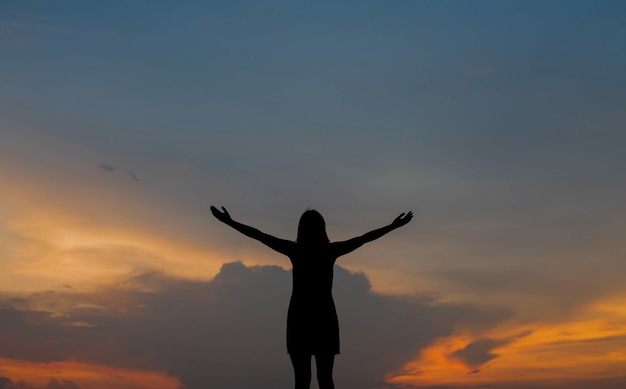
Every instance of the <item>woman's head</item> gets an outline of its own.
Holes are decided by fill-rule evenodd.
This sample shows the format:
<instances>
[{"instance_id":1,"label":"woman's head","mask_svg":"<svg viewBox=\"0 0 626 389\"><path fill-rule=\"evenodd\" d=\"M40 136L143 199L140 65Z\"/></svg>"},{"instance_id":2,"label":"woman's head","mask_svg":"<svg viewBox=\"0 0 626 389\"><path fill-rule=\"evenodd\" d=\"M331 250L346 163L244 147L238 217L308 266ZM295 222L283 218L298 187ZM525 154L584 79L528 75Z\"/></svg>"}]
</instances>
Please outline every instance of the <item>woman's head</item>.
<instances>
[{"instance_id":1,"label":"woman's head","mask_svg":"<svg viewBox=\"0 0 626 389\"><path fill-rule=\"evenodd\" d=\"M326 244L330 242L326 232L325 221L321 214L318 211L309 209L302 214L298 225L297 242L303 244Z\"/></svg>"}]
</instances>

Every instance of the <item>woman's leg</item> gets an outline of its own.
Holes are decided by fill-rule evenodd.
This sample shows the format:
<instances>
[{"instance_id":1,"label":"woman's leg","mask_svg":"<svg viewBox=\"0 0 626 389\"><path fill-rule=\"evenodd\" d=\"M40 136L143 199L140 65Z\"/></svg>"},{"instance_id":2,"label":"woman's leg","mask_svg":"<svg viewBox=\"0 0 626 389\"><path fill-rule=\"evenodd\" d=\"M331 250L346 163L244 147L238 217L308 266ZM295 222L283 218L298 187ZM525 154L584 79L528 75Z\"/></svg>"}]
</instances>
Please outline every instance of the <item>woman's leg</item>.
<instances>
[{"instance_id":1,"label":"woman's leg","mask_svg":"<svg viewBox=\"0 0 626 389\"><path fill-rule=\"evenodd\" d=\"M320 389L334 389L333 375L334 355L332 354L322 354L320 355L315 355L316 363L318 384Z\"/></svg>"},{"instance_id":2,"label":"woman's leg","mask_svg":"<svg viewBox=\"0 0 626 389\"><path fill-rule=\"evenodd\" d=\"M307 354L290 354L291 359L294 371L295 379L295 389L310 389L311 373L311 355Z\"/></svg>"}]
</instances>

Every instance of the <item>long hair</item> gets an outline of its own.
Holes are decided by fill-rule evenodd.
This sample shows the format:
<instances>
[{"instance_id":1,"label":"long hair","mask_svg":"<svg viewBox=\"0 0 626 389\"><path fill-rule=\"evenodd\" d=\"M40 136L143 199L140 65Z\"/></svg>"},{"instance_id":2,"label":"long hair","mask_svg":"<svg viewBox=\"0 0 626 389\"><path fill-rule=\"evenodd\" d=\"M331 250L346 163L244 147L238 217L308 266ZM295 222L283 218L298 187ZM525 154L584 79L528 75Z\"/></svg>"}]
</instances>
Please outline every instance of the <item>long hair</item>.
<instances>
[{"instance_id":1,"label":"long hair","mask_svg":"<svg viewBox=\"0 0 626 389\"><path fill-rule=\"evenodd\" d=\"M304 212L301 217L299 223L296 243L300 244L309 245L324 245L329 243L329 239L327 235L325 221L322 215L317 210L309 209Z\"/></svg>"}]
</instances>

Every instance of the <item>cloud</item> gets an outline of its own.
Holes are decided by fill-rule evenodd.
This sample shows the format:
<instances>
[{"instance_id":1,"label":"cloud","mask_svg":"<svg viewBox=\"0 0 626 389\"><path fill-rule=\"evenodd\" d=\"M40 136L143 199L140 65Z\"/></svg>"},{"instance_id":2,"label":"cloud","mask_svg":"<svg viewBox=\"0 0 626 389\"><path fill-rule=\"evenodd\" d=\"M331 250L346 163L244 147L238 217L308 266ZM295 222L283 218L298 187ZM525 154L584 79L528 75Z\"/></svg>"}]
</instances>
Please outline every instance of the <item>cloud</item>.
<instances>
[{"instance_id":1,"label":"cloud","mask_svg":"<svg viewBox=\"0 0 626 389\"><path fill-rule=\"evenodd\" d=\"M34 386L30 385L23 381L14 382L14 381L7 377L0 377L0 389L81 389L81 387L75 383L69 380L52 378L45 387L38 386Z\"/></svg>"},{"instance_id":2,"label":"cloud","mask_svg":"<svg viewBox=\"0 0 626 389\"><path fill-rule=\"evenodd\" d=\"M0 339L0 356L45 362L55 360L75 360L124 368L166 370L175 375L190 389L213 387L237 389L251 387L289 387L292 383L292 374L285 343L286 317L291 282L289 272L277 266L248 267L239 262L225 264L213 280L202 282L174 279L159 273L148 273L128 279L125 283L91 294L62 289L57 292L32 295L26 299L32 305L41 305L41 300L70 302L73 308L65 316L12 308L8 299L0 313L0 332L10 335ZM509 311L468 305L438 304L427 296L389 296L373 293L366 276L337 267L335 275L335 293L341 328L342 353L336 360L335 376L338 387L371 387L384 380L385 374L401 367L438 337L447 336L460 326L488 328L510 317Z\"/></svg>"},{"instance_id":3,"label":"cloud","mask_svg":"<svg viewBox=\"0 0 626 389\"><path fill-rule=\"evenodd\" d=\"M20 48L31 47L41 43L41 36L44 34L49 34L58 31L58 27L43 24L31 21L27 21L15 19L0 19L0 47L15 47Z\"/></svg>"},{"instance_id":4,"label":"cloud","mask_svg":"<svg viewBox=\"0 0 626 389\"><path fill-rule=\"evenodd\" d=\"M71 360L47 362L34 362L23 360L4 358L0 358L0 366L3 366L2 372L4 376L22 387L34 389L44 389L55 388L74 389L83 387L91 389L182 389L182 385L177 377L170 375L166 371L117 368L100 364L92 364Z\"/></svg>"},{"instance_id":5,"label":"cloud","mask_svg":"<svg viewBox=\"0 0 626 389\"><path fill-rule=\"evenodd\" d=\"M614 389L623 389L626 384L626 377L621 377L585 379L543 379L530 381L518 380L507 382L499 382L496 384L480 384L440 385L415 386L411 385L384 386L379 389L466 389L470 388L474 389L483 388L512 389L587 389L591 388Z\"/></svg>"},{"instance_id":6,"label":"cloud","mask_svg":"<svg viewBox=\"0 0 626 389\"><path fill-rule=\"evenodd\" d=\"M0 389L45 389L43 388L38 388L28 385L23 381L14 382L14 381L7 377L0 377Z\"/></svg>"},{"instance_id":7,"label":"cloud","mask_svg":"<svg viewBox=\"0 0 626 389\"><path fill-rule=\"evenodd\" d=\"M493 350L507 345L518 339L531 335L533 331L527 330L515 336L504 339L498 339L486 338L478 339L468 344L464 348L454 351L451 355L451 357L457 359L474 370L472 370L466 374L476 374L480 372L478 368L482 366L487 362L499 357L499 354L493 352Z\"/></svg>"},{"instance_id":8,"label":"cloud","mask_svg":"<svg viewBox=\"0 0 626 389\"><path fill-rule=\"evenodd\" d=\"M452 353L452 357L453 357L461 361L468 366L474 368L482 366L485 363L499 356L491 351L510 342L507 341L498 340L492 339L479 339L469 344L464 348L456 351Z\"/></svg>"},{"instance_id":9,"label":"cloud","mask_svg":"<svg viewBox=\"0 0 626 389\"><path fill-rule=\"evenodd\" d=\"M80 386L73 382L68 380L63 380L51 379L45 389L81 389Z\"/></svg>"},{"instance_id":10,"label":"cloud","mask_svg":"<svg viewBox=\"0 0 626 389\"><path fill-rule=\"evenodd\" d=\"M130 170L113 166L108 164L103 163L99 165L100 170L101 169L110 172L121 171L129 175L134 181L141 182L141 181L135 173Z\"/></svg>"}]
</instances>

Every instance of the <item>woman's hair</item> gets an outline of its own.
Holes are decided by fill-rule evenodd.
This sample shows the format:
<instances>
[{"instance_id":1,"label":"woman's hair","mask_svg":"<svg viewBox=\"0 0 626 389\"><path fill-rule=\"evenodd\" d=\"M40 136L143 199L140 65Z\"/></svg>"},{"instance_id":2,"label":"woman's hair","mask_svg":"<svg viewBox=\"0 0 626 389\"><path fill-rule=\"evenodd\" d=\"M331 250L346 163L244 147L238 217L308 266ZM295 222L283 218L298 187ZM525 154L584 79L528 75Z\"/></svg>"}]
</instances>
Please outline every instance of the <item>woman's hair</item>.
<instances>
[{"instance_id":1,"label":"woman's hair","mask_svg":"<svg viewBox=\"0 0 626 389\"><path fill-rule=\"evenodd\" d=\"M321 244L329 244L329 239L326 230L325 221L322 215L316 210L309 209L304 212L301 217L299 222L296 242L300 244L312 245Z\"/></svg>"}]
</instances>

